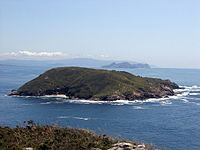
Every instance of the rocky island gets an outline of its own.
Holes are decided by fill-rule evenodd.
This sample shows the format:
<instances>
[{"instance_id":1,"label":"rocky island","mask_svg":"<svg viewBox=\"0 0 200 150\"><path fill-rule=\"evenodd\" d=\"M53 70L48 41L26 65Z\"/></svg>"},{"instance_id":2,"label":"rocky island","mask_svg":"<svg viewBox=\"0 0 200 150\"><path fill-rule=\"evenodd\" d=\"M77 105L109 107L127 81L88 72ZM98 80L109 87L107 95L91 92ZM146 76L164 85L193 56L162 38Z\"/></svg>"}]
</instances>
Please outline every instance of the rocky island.
<instances>
[{"instance_id":1,"label":"rocky island","mask_svg":"<svg viewBox=\"0 0 200 150\"><path fill-rule=\"evenodd\" d=\"M114 62L108 65L102 66L102 68L126 68L130 69L141 68L151 68L150 65L146 64L138 63L132 64L128 62L125 62L117 63Z\"/></svg>"},{"instance_id":2,"label":"rocky island","mask_svg":"<svg viewBox=\"0 0 200 150\"><path fill-rule=\"evenodd\" d=\"M148 78L144 77L136 76L130 73L122 71L117 71L113 70L111 71L99 69L95 69L76 67L60 67L51 69L40 75L36 78L28 82L22 86L18 89L11 92L10 96L14 95L23 96L47 96L60 95L70 99L77 99L100 100L108 101L117 100L144 100L150 98L159 98L174 95L173 89L178 89L179 87L178 85L168 80L164 80L153 78Z\"/></svg>"}]
</instances>

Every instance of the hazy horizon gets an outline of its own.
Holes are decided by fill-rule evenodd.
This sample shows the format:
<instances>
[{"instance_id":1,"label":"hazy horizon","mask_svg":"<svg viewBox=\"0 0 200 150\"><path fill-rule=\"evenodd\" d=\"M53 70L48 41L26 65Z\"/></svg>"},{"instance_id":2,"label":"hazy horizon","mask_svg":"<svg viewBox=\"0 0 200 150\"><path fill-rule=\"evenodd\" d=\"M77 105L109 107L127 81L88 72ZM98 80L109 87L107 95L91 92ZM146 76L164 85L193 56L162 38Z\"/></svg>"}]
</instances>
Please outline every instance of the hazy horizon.
<instances>
[{"instance_id":1,"label":"hazy horizon","mask_svg":"<svg viewBox=\"0 0 200 150\"><path fill-rule=\"evenodd\" d=\"M90 0L84 1L79 0L75 1L61 0L60 1L48 0L41 1L37 0L0 0L0 60L7 59L28 59L37 60L79 58L89 58L107 60L111 60L134 61L153 65L165 68L200 68L200 13L200 1L196 0L174 0L163 1L155 0L151 1L145 0L140 1L132 0L121 1L117 0L105 1L107 0L95 1Z\"/></svg>"}]
</instances>

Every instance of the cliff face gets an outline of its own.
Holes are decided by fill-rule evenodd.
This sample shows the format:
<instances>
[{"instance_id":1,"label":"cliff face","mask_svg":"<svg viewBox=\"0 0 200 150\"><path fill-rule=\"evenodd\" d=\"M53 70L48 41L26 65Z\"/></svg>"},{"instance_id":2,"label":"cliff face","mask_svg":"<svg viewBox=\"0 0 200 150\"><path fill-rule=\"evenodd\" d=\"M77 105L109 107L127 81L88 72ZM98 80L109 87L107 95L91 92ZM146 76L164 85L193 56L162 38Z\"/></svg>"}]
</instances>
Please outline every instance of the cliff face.
<instances>
[{"instance_id":1,"label":"cliff face","mask_svg":"<svg viewBox=\"0 0 200 150\"><path fill-rule=\"evenodd\" d=\"M133 75L127 72L121 71L114 71L91 69L87 68L73 67L62 67L58 68L55 68L47 71L36 78L28 82L21 87L17 90L12 92L10 95L29 96L36 96L53 95L60 94L65 95L70 98L86 99L99 100L116 100L120 99L135 100L144 100L150 98L158 98L166 96L174 95L173 89L180 88L176 84L168 80L164 80L151 78L145 78L138 76Z\"/></svg>"}]
</instances>

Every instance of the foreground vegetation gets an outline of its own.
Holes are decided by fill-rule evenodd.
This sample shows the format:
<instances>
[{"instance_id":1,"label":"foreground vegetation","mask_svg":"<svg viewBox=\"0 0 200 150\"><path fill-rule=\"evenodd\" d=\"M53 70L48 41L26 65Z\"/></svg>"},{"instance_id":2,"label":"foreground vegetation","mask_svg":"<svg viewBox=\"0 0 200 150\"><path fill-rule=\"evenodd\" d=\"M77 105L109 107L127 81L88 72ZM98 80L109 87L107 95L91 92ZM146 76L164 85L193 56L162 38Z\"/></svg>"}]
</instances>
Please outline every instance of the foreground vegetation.
<instances>
[{"instance_id":1,"label":"foreground vegetation","mask_svg":"<svg viewBox=\"0 0 200 150\"><path fill-rule=\"evenodd\" d=\"M98 135L91 131L84 129L63 128L54 126L43 126L35 125L32 121L28 121L28 125L24 127L17 127L13 128L7 127L0 127L0 149L3 150L23 150L21 149L31 148L35 150L106 150L111 148L116 149L114 148L113 148L113 144L117 143L122 142L112 138L105 135ZM143 148L137 149L137 146L143 146L137 144L133 142L128 143L133 145L135 150L154 150L154 146L150 145L145 145Z\"/></svg>"},{"instance_id":2,"label":"foreground vegetation","mask_svg":"<svg viewBox=\"0 0 200 150\"><path fill-rule=\"evenodd\" d=\"M78 67L61 67L59 68L55 68L48 71L42 74L38 77L28 82L17 90L12 92L10 95L31 96L40 96L49 95L62 94L72 99L75 98L81 99L104 100L116 100L120 99L135 100L142 100L150 98L159 98L165 96L174 95L173 89L180 88L176 84L168 80L164 80L152 78L146 78L134 75L127 72L121 71L111 71L105 70L84 68Z\"/></svg>"},{"instance_id":3,"label":"foreground vegetation","mask_svg":"<svg viewBox=\"0 0 200 150\"><path fill-rule=\"evenodd\" d=\"M90 131L83 129L79 129L65 128L50 126L46 126L30 125L32 126L20 127L13 128L5 127L0 127L0 149L3 150L21 150L24 148L31 147L37 150L83 150L95 148L106 149L110 148L110 147L117 141L104 135L97 135L94 133Z\"/></svg>"}]
</instances>

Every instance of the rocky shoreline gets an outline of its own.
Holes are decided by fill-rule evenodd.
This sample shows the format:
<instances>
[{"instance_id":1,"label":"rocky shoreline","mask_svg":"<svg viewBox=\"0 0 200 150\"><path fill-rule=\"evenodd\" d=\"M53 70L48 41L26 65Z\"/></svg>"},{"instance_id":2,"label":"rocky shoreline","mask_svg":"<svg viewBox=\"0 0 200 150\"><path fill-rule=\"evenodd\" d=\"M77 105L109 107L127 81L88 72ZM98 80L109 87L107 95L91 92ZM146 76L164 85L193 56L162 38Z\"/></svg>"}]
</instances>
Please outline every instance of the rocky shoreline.
<instances>
[{"instance_id":1,"label":"rocky shoreline","mask_svg":"<svg viewBox=\"0 0 200 150\"><path fill-rule=\"evenodd\" d=\"M127 96L123 95L113 95L106 97L100 98L91 98L85 100L100 101L112 101L121 100L138 101L144 101L153 98L158 98L156 99L163 98L167 98L171 96L175 96L177 94L174 91L174 89L181 89L176 87L177 88L172 89L168 89L168 91L160 91L155 94L156 93L145 93L141 95L140 93L135 93L132 95ZM12 90L10 94L6 95L8 96L12 96L27 97L36 97L53 98L57 98L70 99L79 100L83 100L83 98L73 96L69 96L64 94L56 94L52 93L52 95L48 93L48 95L45 94L45 93L42 95L34 95L22 93L20 93L16 90Z\"/></svg>"}]
</instances>

